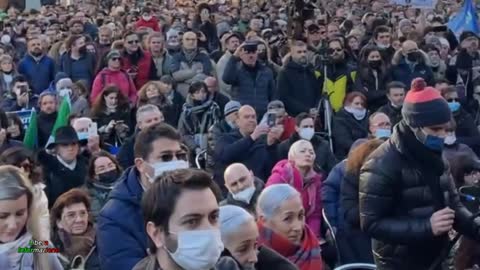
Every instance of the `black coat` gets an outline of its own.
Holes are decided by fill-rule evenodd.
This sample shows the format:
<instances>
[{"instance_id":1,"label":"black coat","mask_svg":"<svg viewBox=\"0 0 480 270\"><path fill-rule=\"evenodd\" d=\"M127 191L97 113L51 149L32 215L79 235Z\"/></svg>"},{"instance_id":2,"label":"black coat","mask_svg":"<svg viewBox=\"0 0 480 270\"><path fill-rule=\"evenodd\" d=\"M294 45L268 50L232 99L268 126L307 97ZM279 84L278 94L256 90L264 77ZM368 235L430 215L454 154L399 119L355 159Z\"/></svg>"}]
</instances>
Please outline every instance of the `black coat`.
<instances>
[{"instance_id":1,"label":"black coat","mask_svg":"<svg viewBox=\"0 0 480 270\"><path fill-rule=\"evenodd\" d=\"M117 121L123 121L123 123L129 127L128 135L132 134L134 126L131 120L131 111L129 108L125 108L125 109L117 111L113 113L107 113L104 111L101 112L92 116L92 120L98 124L99 131L102 141L114 145L119 142L118 137L116 133L115 128L109 133L102 133L101 131L102 127L106 127L112 120Z\"/></svg>"},{"instance_id":2,"label":"black coat","mask_svg":"<svg viewBox=\"0 0 480 270\"><path fill-rule=\"evenodd\" d=\"M290 116L295 116L303 112L307 112L312 108L316 108L319 102L322 86L320 82L315 75L314 68L310 65L305 67L298 64L291 60L290 59L284 68L279 72L277 79L277 93L278 97L285 105L286 110Z\"/></svg>"},{"instance_id":3,"label":"black coat","mask_svg":"<svg viewBox=\"0 0 480 270\"><path fill-rule=\"evenodd\" d=\"M49 207L50 209L52 207L58 197L64 193L74 188L80 187L84 185L87 177L88 161L84 157L80 155L77 157L76 166L73 171L65 167L55 156L48 154L44 151L40 151L38 155L38 159L42 167L45 185L46 185L45 192L48 199Z\"/></svg>"},{"instance_id":4,"label":"black coat","mask_svg":"<svg viewBox=\"0 0 480 270\"><path fill-rule=\"evenodd\" d=\"M255 270L297 270L298 268L286 258L279 254L275 251L269 248L261 245L258 249L257 257L258 261L255 265ZM222 270L239 270L243 269L238 263L230 254L226 248L216 265L215 269Z\"/></svg>"},{"instance_id":5,"label":"black coat","mask_svg":"<svg viewBox=\"0 0 480 270\"><path fill-rule=\"evenodd\" d=\"M330 149L329 143L322 138L318 136L314 136L311 140L316 156L315 162L315 166L317 169L321 169L324 173L328 174L332 169L338 162L336 158ZM278 153L277 160L288 159L288 153L292 144L301 139L296 131L290 138L286 140L279 144L278 149Z\"/></svg>"},{"instance_id":6,"label":"black coat","mask_svg":"<svg viewBox=\"0 0 480 270\"><path fill-rule=\"evenodd\" d=\"M343 108L334 116L332 124L332 134L334 145L335 153L338 159L342 159L346 157L349 151L352 144L357 140L363 138L367 138L368 134L368 114L361 120L356 120L353 115L349 113Z\"/></svg>"},{"instance_id":7,"label":"black coat","mask_svg":"<svg viewBox=\"0 0 480 270\"><path fill-rule=\"evenodd\" d=\"M181 94L174 90L173 94L172 105L170 106L169 107L167 111L162 111L164 114L166 124L167 123L174 127L178 126L179 119L182 112L183 104L185 103L185 99Z\"/></svg>"},{"instance_id":8,"label":"black coat","mask_svg":"<svg viewBox=\"0 0 480 270\"><path fill-rule=\"evenodd\" d=\"M227 198L220 202L220 206L227 205L233 205L238 206L248 211L253 214L257 213L256 212L256 205L258 197L262 191L264 187L264 183L261 179L255 178L254 180L255 190L254 194L253 194L249 204L245 203L247 202L239 201L234 199L231 193L228 193Z\"/></svg>"},{"instance_id":9,"label":"black coat","mask_svg":"<svg viewBox=\"0 0 480 270\"><path fill-rule=\"evenodd\" d=\"M266 140L266 136L262 136L255 141L249 136L245 137L237 130L221 136L215 148L215 153L214 157L215 161L215 179L220 187L224 188L224 183L223 174L226 167L234 163L241 163L251 170L255 176L265 181L269 177L275 161L277 150L277 145L268 146Z\"/></svg>"},{"instance_id":10,"label":"black coat","mask_svg":"<svg viewBox=\"0 0 480 270\"><path fill-rule=\"evenodd\" d=\"M480 153L480 133L476 126L472 117L469 113L462 109L457 113L453 114L457 127L455 131L455 134L459 143L465 144L472 148L478 156Z\"/></svg>"},{"instance_id":11,"label":"black coat","mask_svg":"<svg viewBox=\"0 0 480 270\"><path fill-rule=\"evenodd\" d=\"M415 270L423 270L428 269L435 259L441 255L448 242L448 235L433 236L430 220L433 213L448 206L455 211L455 217L454 230L480 241L480 218L471 221L471 213L461 204L448 168L444 163L440 154L430 150L417 140L410 128L403 121L395 127L392 137L373 152L366 163L362 167L360 175L359 196L360 221L362 229L373 238L372 245L378 270L404 269Z\"/></svg>"},{"instance_id":12,"label":"black coat","mask_svg":"<svg viewBox=\"0 0 480 270\"><path fill-rule=\"evenodd\" d=\"M379 71L375 77L372 69L368 67L362 67L358 75L359 90L367 97L367 103L369 111L376 111L380 107L387 103L386 90L386 84L391 80L386 72Z\"/></svg>"},{"instance_id":13,"label":"black coat","mask_svg":"<svg viewBox=\"0 0 480 270\"><path fill-rule=\"evenodd\" d=\"M391 122L392 126L393 126L400 122L403 118L401 112L402 108L394 108L389 101L388 103L378 109L378 112L381 112L386 114L389 118Z\"/></svg>"},{"instance_id":14,"label":"black coat","mask_svg":"<svg viewBox=\"0 0 480 270\"><path fill-rule=\"evenodd\" d=\"M230 100L227 96L219 92L216 92L213 97L213 101L219 106L222 119L224 116L224 110L225 106Z\"/></svg>"}]
</instances>

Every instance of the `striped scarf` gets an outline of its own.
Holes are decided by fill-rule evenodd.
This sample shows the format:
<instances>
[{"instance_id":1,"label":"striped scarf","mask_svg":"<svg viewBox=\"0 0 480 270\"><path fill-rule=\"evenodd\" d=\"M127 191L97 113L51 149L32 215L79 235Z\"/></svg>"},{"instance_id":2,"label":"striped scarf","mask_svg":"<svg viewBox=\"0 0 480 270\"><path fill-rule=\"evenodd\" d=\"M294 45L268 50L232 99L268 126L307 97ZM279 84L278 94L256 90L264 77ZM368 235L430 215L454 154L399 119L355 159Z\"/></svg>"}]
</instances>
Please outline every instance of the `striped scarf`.
<instances>
[{"instance_id":1,"label":"striped scarf","mask_svg":"<svg viewBox=\"0 0 480 270\"><path fill-rule=\"evenodd\" d=\"M305 225L302 243L299 245L294 244L284 237L278 234L265 226L260 220L258 223L259 233L259 238L258 240L259 244L264 245L274 250L278 253L285 257L291 262L295 264L300 270L323 270L323 264L321 256L321 251L320 244L317 238L307 225Z\"/></svg>"}]
</instances>

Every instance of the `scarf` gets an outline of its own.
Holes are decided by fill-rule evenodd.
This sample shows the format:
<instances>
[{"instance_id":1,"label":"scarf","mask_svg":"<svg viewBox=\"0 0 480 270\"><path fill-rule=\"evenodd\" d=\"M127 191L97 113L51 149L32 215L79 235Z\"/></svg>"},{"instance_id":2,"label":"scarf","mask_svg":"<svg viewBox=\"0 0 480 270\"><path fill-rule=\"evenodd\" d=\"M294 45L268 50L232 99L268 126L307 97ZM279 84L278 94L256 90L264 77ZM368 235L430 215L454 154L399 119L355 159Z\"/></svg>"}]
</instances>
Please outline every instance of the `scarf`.
<instances>
[{"instance_id":1,"label":"scarf","mask_svg":"<svg viewBox=\"0 0 480 270\"><path fill-rule=\"evenodd\" d=\"M9 260L10 268L8 269L15 270L21 269L21 262L23 253L18 253L18 248L30 247L29 246L29 242L32 238L32 236L29 232L25 232L24 234L17 239L11 242L7 243L0 244L0 254L7 254Z\"/></svg>"},{"instance_id":2,"label":"scarf","mask_svg":"<svg viewBox=\"0 0 480 270\"><path fill-rule=\"evenodd\" d=\"M304 230L302 243L298 245L292 243L287 239L268 228L260 221L258 222L259 232L259 237L258 241L260 245L264 245L271 248L286 258L297 266L301 270L322 270L323 266L320 244L317 238L307 225L305 225Z\"/></svg>"},{"instance_id":3,"label":"scarf","mask_svg":"<svg viewBox=\"0 0 480 270\"><path fill-rule=\"evenodd\" d=\"M183 111L179 121L180 121L179 126L183 125L190 134L205 134L208 132L208 128L219 121L218 117L219 113L218 114L219 109L217 104L210 98L203 103L199 105L195 105L191 97L188 97L186 102L183 107ZM193 126L189 124L193 122Z\"/></svg>"},{"instance_id":4,"label":"scarf","mask_svg":"<svg viewBox=\"0 0 480 270\"><path fill-rule=\"evenodd\" d=\"M428 148L417 139L410 127L403 121L402 121L394 128L400 141L400 145L402 145L401 150L408 158L413 159L412 163L421 170L421 179L430 187L435 204L435 208L438 210L443 209L446 205L446 201L440 186L440 178L443 174L445 169L441 154L433 151Z\"/></svg>"},{"instance_id":5,"label":"scarf","mask_svg":"<svg viewBox=\"0 0 480 270\"><path fill-rule=\"evenodd\" d=\"M63 247L62 253L70 260L72 260L78 255L85 257L88 255L95 243L95 229L93 225L89 224L87 230L84 234L80 235L74 235L68 233L62 229L58 229L58 235Z\"/></svg>"},{"instance_id":6,"label":"scarf","mask_svg":"<svg viewBox=\"0 0 480 270\"><path fill-rule=\"evenodd\" d=\"M196 49L194 50L190 50L182 49L183 54L184 54L186 59L188 63L191 63L197 55L198 51Z\"/></svg>"}]
</instances>

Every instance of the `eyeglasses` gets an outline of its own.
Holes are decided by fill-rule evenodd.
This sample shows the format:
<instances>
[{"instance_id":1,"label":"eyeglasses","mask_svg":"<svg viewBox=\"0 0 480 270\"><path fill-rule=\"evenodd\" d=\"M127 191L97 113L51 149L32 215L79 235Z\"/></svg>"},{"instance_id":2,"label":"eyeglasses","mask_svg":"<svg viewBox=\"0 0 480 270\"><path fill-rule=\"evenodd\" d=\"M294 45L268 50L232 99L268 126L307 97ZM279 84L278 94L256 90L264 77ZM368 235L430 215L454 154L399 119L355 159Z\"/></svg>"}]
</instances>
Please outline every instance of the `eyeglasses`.
<instances>
[{"instance_id":1,"label":"eyeglasses","mask_svg":"<svg viewBox=\"0 0 480 270\"><path fill-rule=\"evenodd\" d=\"M129 44L135 44L133 43L138 44L139 41L137 40L131 40L126 42Z\"/></svg>"},{"instance_id":2,"label":"eyeglasses","mask_svg":"<svg viewBox=\"0 0 480 270\"><path fill-rule=\"evenodd\" d=\"M341 48L330 48L331 53L337 52L341 52L344 50Z\"/></svg>"},{"instance_id":3,"label":"eyeglasses","mask_svg":"<svg viewBox=\"0 0 480 270\"><path fill-rule=\"evenodd\" d=\"M120 61L120 58L116 57L110 59L113 61Z\"/></svg>"},{"instance_id":4,"label":"eyeglasses","mask_svg":"<svg viewBox=\"0 0 480 270\"><path fill-rule=\"evenodd\" d=\"M182 152L172 153L166 153L161 155L160 158L162 162L167 162L172 161L174 157L178 160L188 161L187 160L187 155L185 152L181 151Z\"/></svg>"}]
</instances>

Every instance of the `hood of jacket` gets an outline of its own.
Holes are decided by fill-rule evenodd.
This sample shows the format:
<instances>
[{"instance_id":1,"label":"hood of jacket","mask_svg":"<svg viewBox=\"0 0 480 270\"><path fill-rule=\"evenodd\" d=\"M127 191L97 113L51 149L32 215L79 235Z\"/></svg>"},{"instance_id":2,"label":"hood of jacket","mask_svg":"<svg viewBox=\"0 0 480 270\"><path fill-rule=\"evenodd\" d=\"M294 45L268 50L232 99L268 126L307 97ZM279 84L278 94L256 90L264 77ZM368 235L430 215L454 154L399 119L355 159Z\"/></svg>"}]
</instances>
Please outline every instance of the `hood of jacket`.
<instances>
[{"instance_id":1,"label":"hood of jacket","mask_svg":"<svg viewBox=\"0 0 480 270\"><path fill-rule=\"evenodd\" d=\"M400 49L399 51L395 52L395 53L392 59L392 65L398 65L403 64L407 65L406 60L401 51ZM430 66L430 61L428 56L424 51L420 50L419 51L422 57L420 59L419 64L424 64Z\"/></svg>"}]
</instances>

